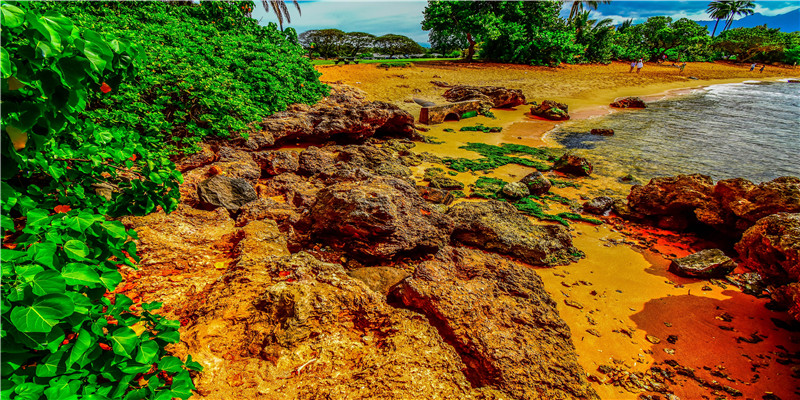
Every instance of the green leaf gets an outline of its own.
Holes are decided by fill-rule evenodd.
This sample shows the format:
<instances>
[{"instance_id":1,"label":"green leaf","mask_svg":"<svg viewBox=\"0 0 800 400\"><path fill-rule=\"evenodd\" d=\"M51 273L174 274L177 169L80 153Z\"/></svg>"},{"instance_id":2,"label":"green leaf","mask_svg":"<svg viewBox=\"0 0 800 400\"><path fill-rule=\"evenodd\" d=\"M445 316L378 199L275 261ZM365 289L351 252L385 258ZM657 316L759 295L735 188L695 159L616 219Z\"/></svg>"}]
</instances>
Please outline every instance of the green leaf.
<instances>
[{"instance_id":1,"label":"green leaf","mask_svg":"<svg viewBox=\"0 0 800 400\"><path fill-rule=\"evenodd\" d=\"M64 278L61 277L58 271L50 270L46 270L36 274L30 283L34 294L41 296L49 294L58 293L56 294L64 293L66 286Z\"/></svg>"},{"instance_id":2,"label":"green leaf","mask_svg":"<svg viewBox=\"0 0 800 400\"><path fill-rule=\"evenodd\" d=\"M65 218L66 226L76 231L80 232L84 231L95 222L95 214L86 210L82 210L81 212L76 215Z\"/></svg>"},{"instance_id":3,"label":"green leaf","mask_svg":"<svg viewBox=\"0 0 800 400\"><path fill-rule=\"evenodd\" d=\"M114 138L114 136L108 131L97 131L93 134L98 143L102 144L106 144L111 142Z\"/></svg>"},{"instance_id":4,"label":"green leaf","mask_svg":"<svg viewBox=\"0 0 800 400\"><path fill-rule=\"evenodd\" d=\"M69 263L62 269L61 276L66 280L66 284L71 285L80 285L92 287L96 286L95 284L101 283L99 274L94 269L87 265L78 263Z\"/></svg>"},{"instance_id":5,"label":"green leaf","mask_svg":"<svg viewBox=\"0 0 800 400\"><path fill-rule=\"evenodd\" d=\"M100 277L101 282L108 290L113 291L121 281L123 279L118 271L105 271Z\"/></svg>"},{"instance_id":6,"label":"green leaf","mask_svg":"<svg viewBox=\"0 0 800 400\"><path fill-rule=\"evenodd\" d=\"M24 20L24 11L18 7L8 4L2 4L2 22L3 28L15 28L23 24Z\"/></svg>"},{"instance_id":7,"label":"green leaf","mask_svg":"<svg viewBox=\"0 0 800 400\"><path fill-rule=\"evenodd\" d=\"M16 328L22 332L45 333L49 332L64 318L73 313L74 308L68 296L60 294L52 294L36 298L31 306L17 306L12 310L10 315L11 321Z\"/></svg>"},{"instance_id":8,"label":"green leaf","mask_svg":"<svg viewBox=\"0 0 800 400\"><path fill-rule=\"evenodd\" d=\"M113 53L108 45L100 35L94 32L88 30L84 32L84 37L83 52L90 62L92 67L96 72L101 73L106 69L107 64L113 62Z\"/></svg>"},{"instance_id":9,"label":"green leaf","mask_svg":"<svg viewBox=\"0 0 800 400\"><path fill-rule=\"evenodd\" d=\"M78 334L66 363L69 368L77 365L77 369L80 369L98 357L101 351L99 347L96 346L96 339L91 332L81 329Z\"/></svg>"},{"instance_id":10,"label":"green leaf","mask_svg":"<svg viewBox=\"0 0 800 400\"><path fill-rule=\"evenodd\" d=\"M67 18L60 14L54 11L49 11L37 19L33 13L26 16L31 27L37 30L43 36L59 51L63 50L62 40L70 36L73 26L72 22Z\"/></svg>"},{"instance_id":11,"label":"green leaf","mask_svg":"<svg viewBox=\"0 0 800 400\"><path fill-rule=\"evenodd\" d=\"M82 260L86 258L89 254L89 248L82 242L78 240L73 239L66 242L63 248L67 256L73 259Z\"/></svg>"},{"instance_id":12,"label":"green leaf","mask_svg":"<svg viewBox=\"0 0 800 400\"><path fill-rule=\"evenodd\" d=\"M163 357L158 364L158 368L169 373L176 373L183 370L183 362L179 358L172 356Z\"/></svg>"},{"instance_id":13,"label":"green leaf","mask_svg":"<svg viewBox=\"0 0 800 400\"><path fill-rule=\"evenodd\" d=\"M39 209L34 209L26 212L26 226L34 227L48 223L50 218L48 211Z\"/></svg>"},{"instance_id":14,"label":"green leaf","mask_svg":"<svg viewBox=\"0 0 800 400\"><path fill-rule=\"evenodd\" d=\"M139 349L135 357L135 361L139 363L146 364L152 364L157 358L159 354L160 349L157 343L153 341L143 341L139 347Z\"/></svg>"},{"instance_id":15,"label":"green leaf","mask_svg":"<svg viewBox=\"0 0 800 400\"><path fill-rule=\"evenodd\" d=\"M5 48L1 48L0 51L0 71L2 71L2 79L7 79L11 77L14 71L12 65L9 54Z\"/></svg>"},{"instance_id":16,"label":"green leaf","mask_svg":"<svg viewBox=\"0 0 800 400\"><path fill-rule=\"evenodd\" d=\"M133 358L133 353L140 341L135 331L127 327L118 327L109 338L111 342L114 353L127 358Z\"/></svg>"},{"instance_id":17,"label":"green leaf","mask_svg":"<svg viewBox=\"0 0 800 400\"><path fill-rule=\"evenodd\" d=\"M108 232L108 234L115 238L120 239L127 239L128 235L124 226L121 222L117 221L107 221L102 223L103 228Z\"/></svg>"},{"instance_id":18,"label":"green leaf","mask_svg":"<svg viewBox=\"0 0 800 400\"><path fill-rule=\"evenodd\" d=\"M163 340L169 343L178 343L180 340L180 335L178 331L167 331L165 332L160 332L157 336L156 334L156 338Z\"/></svg>"},{"instance_id":19,"label":"green leaf","mask_svg":"<svg viewBox=\"0 0 800 400\"><path fill-rule=\"evenodd\" d=\"M49 377L53 377L65 370L62 360L67 352L63 351L59 351L49 355L41 362L37 364L36 369L36 376L46 378Z\"/></svg>"},{"instance_id":20,"label":"green leaf","mask_svg":"<svg viewBox=\"0 0 800 400\"><path fill-rule=\"evenodd\" d=\"M18 332L13 335L23 346L23 348L28 348L34 350L47 350L53 343L58 344L64 339L65 335L63 330L57 326L48 333L34 333Z\"/></svg>"},{"instance_id":21,"label":"green leaf","mask_svg":"<svg viewBox=\"0 0 800 400\"><path fill-rule=\"evenodd\" d=\"M200 372L203 370L203 366L199 363L195 361L192 360L192 356L188 354L185 364L186 367L191 370Z\"/></svg>"},{"instance_id":22,"label":"green leaf","mask_svg":"<svg viewBox=\"0 0 800 400\"><path fill-rule=\"evenodd\" d=\"M35 262L48 267L53 268L55 263L55 255L57 251L57 246L53 243L45 242L43 243L35 243L28 248L27 252L29 257Z\"/></svg>"}]
</instances>

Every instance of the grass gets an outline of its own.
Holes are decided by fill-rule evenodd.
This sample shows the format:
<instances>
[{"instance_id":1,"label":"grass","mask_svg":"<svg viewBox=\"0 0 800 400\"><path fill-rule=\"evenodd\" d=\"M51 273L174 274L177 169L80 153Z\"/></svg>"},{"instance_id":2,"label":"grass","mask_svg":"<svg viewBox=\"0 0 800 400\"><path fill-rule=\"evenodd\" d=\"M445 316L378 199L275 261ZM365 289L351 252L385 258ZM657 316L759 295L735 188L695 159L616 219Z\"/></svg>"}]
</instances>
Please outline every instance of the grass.
<instances>
[{"instance_id":1,"label":"grass","mask_svg":"<svg viewBox=\"0 0 800 400\"><path fill-rule=\"evenodd\" d=\"M359 64L387 63L414 63L418 62L439 61L456 61L461 58L417 58L415 59L406 59L384 60L386 59L378 60L359 60ZM320 65L335 65L335 59L330 59L328 60L312 60L311 62L313 66ZM339 63L339 65L344 65L343 63Z\"/></svg>"},{"instance_id":2,"label":"grass","mask_svg":"<svg viewBox=\"0 0 800 400\"><path fill-rule=\"evenodd\" d=\"M551 148L530 147L522 145L505 143L498 146L481 143L468 143L460 148L476 152L484 157L479 159L449 158L444 159L443 162L450 168L460 172L473 171L484 171L489 170L512 163L535 168L540 171L548 171L552 168L550 164L563 154L563 150ZM536 159L517 157L511 155L526 155Z\"/></svg>"}]
</instances>

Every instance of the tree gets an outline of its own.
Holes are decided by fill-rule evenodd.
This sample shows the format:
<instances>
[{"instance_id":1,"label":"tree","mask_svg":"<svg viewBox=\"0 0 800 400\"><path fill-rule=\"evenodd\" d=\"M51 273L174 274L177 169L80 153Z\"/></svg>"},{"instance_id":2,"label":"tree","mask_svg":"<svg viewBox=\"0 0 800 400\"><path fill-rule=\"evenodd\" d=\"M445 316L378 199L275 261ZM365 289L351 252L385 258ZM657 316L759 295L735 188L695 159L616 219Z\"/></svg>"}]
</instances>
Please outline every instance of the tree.
<instances>
[{"instance_id":1,"label":"tree","mask_svg":"<svg viewBox=\"0 0 800 400\"><path fill-rule=\"evenodd\" d=\"M429 1L428 5L424 11L424 18L422 22L422 30L431 31L429 38L432 44L446 38L445 43L451 43L458 42L461 38L465 39L468 45L466 60L470 61L474 58L476 44L487 36L496 35L497 31L492 31L492 20L496 19L493 11L498 7L498 2L486 1Z\"/></svg>"},{"instance_id":2,"label":"tree","mask_svg":"<svg viewBox=\"0 0 800 400\"><path fill-rule=\"evenodd\" d=\"M583 53L583 60L590 62L608 62L611 58L611 45L615 30L610 19L605 19L600 21L589 19L590 12L586 11L579 14L572 20L571 25L575 29L576 37L576 43L586 46Z\"/></svg>"},{"instance_id":3,"label":"tree","mask_svg":"<svg viewBox=\"0 0 800 400\"><path fill-rule=\"evenodd\" d=\"M279 23L280 29L283 30L283 19L285 18L287 22L291 23L290 15L288 9L284 0L262 0L262 4L265 10L272 9L278 19ZM300 6L298 0L292 0L297 10L299 15L301 15L301 11Z\"/></svg>"},{"instance_id":4,"label":"tree","mask_svg":"<svg viewBox=\"0 0 800 400\"><path fill-rule=\"evenodd\" d=\"M392 56L400 54L413 54L424 53L424 49L412 39L402 35L388 34L376 38L374 44L375 48L382 53Z\"/></svg>"},{"instance_id":5,"label":"tree","mask_svg":"<svg viewBox=\"0 0 800 400\"><path fill-rule=\"evenodd\" d=\"M707 9L709 16L716 20L714 28L712 32L712 37L714 36L720 20L725 19L729 16L730 10L731 9L730 5L731 1L727 0L721 1L712 1L709 5Z\"/></svg>"},{"instance_id":6,"label":"tree","mask_svg":"<svg viewBox=\"0 0 800 400\"><path fill-rule=\"evenodd\" d=\"M460 32L450 33L439 31L431 31L429 34L429 40L432 49L444 54L450 53L456 50L464 49L468 47L469 43L466 38L466 35Z\"/></svg>"},{"instance_id":7,"label":"tree","mask_svg":"<svg viewBox=\"0 0 800 400\"><path fill-rule=\"evenodd\" d=\"M353 57L355 57L363 51L373 46L376 36L368 33L360 32L351 32L344 35L342 47L343 52Z\"/></svg>"},{"instance_id":8,"label":"tree","mask_svg":"<svg viewBox=\"0 0 800 400\"><path fill-rule=\"evenodd\" d=\"M607 4L611 3L611 0L587 1L575 0L577 1L572 1L572 5L568 19L570 22L582 11L586 8L591 8L595 10L599 7L600 4Z\"/></svg>"},{"instance_id":9,"label":"tree","mask_svg":"<svg viewBox=\"0 0 800 400\"><path fill-rule=\"evenodd\" d=\"M707 36L707 28L685 17L673 22L671 17L659 16L656 17L650 17L644 24L638 25L634 28L640 33L649 59L655 59L662 54L666 53L670 50L687 46L693 44L698 38Z\"/></svg>"},{"instance_id":10,"label":"tree","mask_svg":"<svg viewBox=\"0 0 800 400\"><path fill-rule=\"evenodd\" d=\"M800 39L797 34L782 33L779 29L770 29L765 26L760 26L752 28L738 28L725 31L720 34L716 39L714 43L714 47L728 54L735 55L738 62L748 62L752 60L764 61L768 60L781 61L785 56L785 50L794 46L800 45Z\"/></svg>"},{"instance_id":11,"label":"tree","mask_svg":"<svg viewBox=\"0 0 800 400\"><path fill-rule=\"evenodd\" d=\"M727 22L725 26L724 30L728 30L731 27L734 17L738 15L751 15L755 13L753 9L755 6L753 1L729 1L729 13Z\"/></svg>"},{"instance_id":12,"label":"tree","mask_svg":"<svg viewBox=\"0 0 800 400\"><path fill-rule=\"evenodd\" d=\"M299 42L305 49L311 49L313 45L313 50L319 53L322 58L329 58L338 56L342 45L343 45L346 34L342 31L338 29L323 29L321 30L311 30L301 33L298 37Z\"/></svg>"}]
</instances>

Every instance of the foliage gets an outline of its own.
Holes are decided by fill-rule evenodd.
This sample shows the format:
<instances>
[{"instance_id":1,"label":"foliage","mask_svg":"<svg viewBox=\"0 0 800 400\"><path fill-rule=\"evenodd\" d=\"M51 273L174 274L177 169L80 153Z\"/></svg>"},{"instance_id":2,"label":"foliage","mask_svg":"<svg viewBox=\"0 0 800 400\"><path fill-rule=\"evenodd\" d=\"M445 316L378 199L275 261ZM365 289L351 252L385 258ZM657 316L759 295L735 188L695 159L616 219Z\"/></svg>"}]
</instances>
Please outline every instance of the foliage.
<instances>
[{"instance_id":1,"label":"foliage","mask_svg":"<svg viewBox=\"0 0 800 400\"><path fill-rule=\"evenodd\" d=\"M476 43L488 36L500 34L492 30L493 22L497 19L494 12L497 3L489 1L429 1L424 12L424 18L422 22L422 30L430 31L429 40L433 47L444 52L468 47L466 60L471 61L476 53Z\"/></svg>"},{"instance_id":2,"label":"foliage","mask_svg":"<svg viewBox=\"0 0 800 400\"><path fill-rule=\"evenodd\" d=\"M483 158L475 159L455 158L447 158L442 161L450 168L460 172L471 171L483 171L490 170L505 165L513 163L526 166L533 167L540 171L547 171L553 168L549 165L541 161L553 162L564 153L562 150L553 148L533 147L515 144L504 143L498 146L481 143L468 143L460 148L479 153ZM524 158L510 155L526 155L533 158Z\"/></svg>"},{"instance_id":3,"label":"foliage","mask_svg":"<svg viewBox=\"0 0 800 400\"><path fill-rule=\"evenodd\" d=\"M374 47L377 52L391 56L401 54L423 54L425 51L420 45L410 38L402 35L388 34L376 38L374 41Z\"/></svg>"},{"instance_id":4,"label":"foliage","mask_svg":"<svg viewBox=\"0 0 800 400\"><path fill-rule=\"evenodd\" d=\"M586 8L591 8L596 10L600 4L606 4L611 3L611 0L587 1L573 0L568 20L571 21L575 18ZM588 11L584 13L588 13Z\"/></svg>"},{"instance_id":5,"label":"foliage","mask_svg":"<svg viewBox=\"0 0 800 400\"><path fill-rule=\"evenodd\" d=\"M363 51L372 48L373 45L376 38L375 35L363 32L352 32L345 34L342 48L343 53L354 57Z\"/></svg>"},{"instance_id":6,"label":"foliage","mask_svg":"<svg viewBox=\"0 0 800 400\"><path fill-rule=\"evenodd\" d=\"M758 61L762 62L773 61L793 62L798 60L791 58L793 53L785 51L800 47L800 33L784 33L777 29L770 29L763 26L751 28L737 28L723 32L715 39L714 47L730 55L735 55L737 60L741 62Z\"/></svg>"},{"instance_id":7,"label":"foliage","mask_svg":"<svg viewBox=\"0 0 800 400\"><path fill-rule=\"evenodd\" d=\"M162 141L164 152L173 152L179 149L194 150L192 146L207 136L225 137L246 132L248 124L261 119L294 103L314 103L327 93L328 88L318 81L318 74L302 56L304 51L296 42L295 30L279 31L274 24L263 28L248 16L254 5L253 1L233 1L229 2L204 2L176 5L165 2L60 2L31 4L41 10L56 10L75 20L79 25L92 28L103 34L119 37L142 47L147 57L137 60L141 74L134 80L122 82L117 86L110 82L113 92L103 97L91 97L87 117L111 127L129 129L134 126L138 133Z\"/></svg>"},{"instance_id":8,"label":"foliage","mask_svg":"<svg viewBox=\"0 0 800 400\"><path fill-rule=\"evenodd\" d=\"M391 62L389 63L382 63L378 64L378 68L387 68L385 69L394 68L404 68L411 67L413 63L407 62Z\"/></svg>"},{"instance_id":9,"label":"foliage","mask_svg":"<svg viewBox=\"0 0 800 400\"><path fill-rule=\"evenodd\" d=\"M319 57L328 58L336 57L340 55L346 33L338 29L323 29L321 30L311 30L301 33L298 37L299 43L305 48L319 53Z\"/></svg>"},{"instance_id":10,"label":"foliage","mask_svg":"<svg viewBox=\"0 0 800 400\"><path fill-rule=\"evenodd\" d=\"M611 61L612 55L612 47L615 35L615 31L611 19L606 19L599 21L589 19L589 13L585 12L577 15L571 22L576 34L576 43L585 47L580 60L590 62L600 62L607 63Z\"/></svg>"},{"instance_id":11,"label":"foliage","mask_svg":"<svg viewBox=\"0 0 800 400\"><path fill-rule=\"evenodd\" d=\"M467 126L460 128L460 131L478 131L486 133L502 132L502 127L491 127L485 126L482 124L478 124L474 126Z\"/></svg>"},{"instance_id":12,"label":"foliage","mask_svg":"<svg viewBox=\"0 0 800 400\"><path fill-rule=\"evenodd\" d=\"M283 19L285 18L287 22L291 22L290 15L287 7L284 0L262 0L262 4L265 10L271 8L278 19L279 23L280 29L283 30ZM292 0L299 14L301 13L300 6L298 0Z\"/></svg>"},{"instance_id":13,"label":"foliage","mask_svg":"<svg viewBox=\"0 0 800 400\"><path fill-rule=\"evenodd\" d=\"M87 106L92 99L104 99L141 65L142 48L126 40L81 28L56 11L41 12L37 3L2 3L2 131L0 142L2 153L2 212L3 246L0 315L2 319L2 397L21 399L150 399L189 398L194 387L188 369L201 370L201 366L187 357L186 363L163 352L166 344L179 342L178 323L153 313L161 304L155 303L138 305L125 295L113 293L122 278L117 268L137 261L134 230L127 230L120 222L108 220L104 214L148 213L160 206L168 212L176 208L180 176L170 161L153 153L154 144L135 132L104 126L86 115Z\"/></svg>"}]
</instances>

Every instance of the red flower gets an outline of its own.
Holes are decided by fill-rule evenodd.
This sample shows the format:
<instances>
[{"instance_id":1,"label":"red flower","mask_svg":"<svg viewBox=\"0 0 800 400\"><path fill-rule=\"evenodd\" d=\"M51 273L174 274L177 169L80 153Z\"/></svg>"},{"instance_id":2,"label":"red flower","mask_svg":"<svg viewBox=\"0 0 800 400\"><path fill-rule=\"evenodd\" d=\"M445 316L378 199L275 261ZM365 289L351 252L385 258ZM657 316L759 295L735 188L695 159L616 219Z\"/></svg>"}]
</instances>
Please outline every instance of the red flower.
<instances>
[{"instance_id":1,"label":"red flower","mask_svg":"<svg viewBox=\"0 0 800 400\"><path fill-rule=\"evenodd\" d=\"M101 92L105 93L109 93L111 90L111 88L107 83L103 82L100 87Z\"/></svg>"},{"instance_id":2,"label":"red flower","mask_svg":"<svg viewBox=\"0 0 800 400\"><path fill-rule=\"evenodd\" d=\"M66 213L70 211L71 211L71 207L68 205L58 205L54 207L54 211L57 213Z\"/></svg>"}]
</instances>

